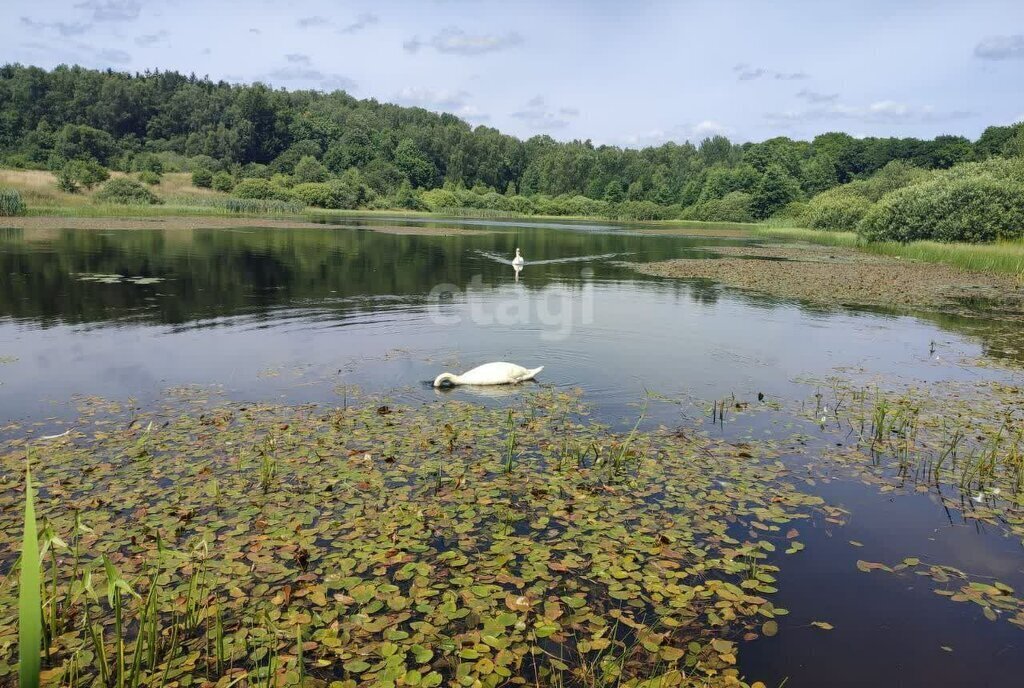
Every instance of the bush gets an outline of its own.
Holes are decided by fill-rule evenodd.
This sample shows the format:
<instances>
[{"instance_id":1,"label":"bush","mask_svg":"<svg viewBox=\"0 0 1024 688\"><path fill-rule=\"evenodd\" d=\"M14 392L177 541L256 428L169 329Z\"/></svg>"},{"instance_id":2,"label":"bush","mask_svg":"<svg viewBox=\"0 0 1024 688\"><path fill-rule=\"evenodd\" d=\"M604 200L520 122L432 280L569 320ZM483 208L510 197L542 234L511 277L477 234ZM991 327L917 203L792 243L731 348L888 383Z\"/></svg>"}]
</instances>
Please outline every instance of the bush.
<instances>
[{"instance_id":1,"label":"bush","mask_svg":"<svg viewBox=\"0 0 1024 688\"><path fill-rule=\"evenodd\" d=\"M57 185L59 189L68 193L76 193L80 187L91 188L97 184L109 179L109 172L103 167L94 161L78 160L72 160L65 164L57 176Z\"/></svg>"},{"instance_id":2,"label":"bush","mask_svg":"<svg viewBox=\"0 0 1024 688\"><path fill-rule=\"evenodd\" d=\"M165 170L163 162L159 156L149 153L144 153L135 156L132 161L131 170L137 172L149 172L159 177Z\"/></svg>"},{"instance_id":3,"label":"bush","mask_svg":"<svg viewBox=\"0 0 1024 688\"><path fill-rule=\"evenodd\" d=\"M159 184L161 180L161 176L154 172L147 170L139 173L139 180L146 184L153 186Z\"/></svg>"},{"instance_id":4,"label":"bush","mask_svg":"<svg viewBox=\"0 0 1024 688\"><path fill-rule=\"evenodd\" d=\"M233 189L233 195L239 198L256 199L261 199L290 200L292 196L289 190L274 184L269 180L258 178L247 178L239 182Z\"/></svg>"},{"instance_id":5,"label":"bush","mask_svg":"<svg viewBox=\"0 0 1024 688\"><path fill-rule=\"evenodd\" d=\"M0 191L0 216L12 216L23 215L27 210L26 206L18 190L3 188Z\"/></svg>"},{"instance_id":6,"label":"bush","mask_svg":"<svg viewBox=\"0 0 1024 688\"><path fill-rule=\"evenodd\" d=\"M616 206L613 213L616 218L626 220L647 221L667 219L673 214L678 211L678 205L674 209L664 206L659 205L651 201L626 201Z\"/></svg>"},{"instance_id":7,"label":"bush","mask_svg":"<svg viewBox=\"0 0 1024 688\"><path fill-rule=\"evenodd\" d=\"M209 169L203 168L199 168L192 172L191 180L193 185L198 188L211 188L214 175Z\"/></svg>"},{"instance_id":8,"label":"bush","mask_svg":"<svg viewBox=\"0 0 1024 688\"><path fill-rule=\"evenodd\" d=\"M331 209L352 209L357 207L363 199L363 194L360 187L342 180L335 180L327 183L308 183L296 185L292 190L294 198L310 206Z\"/></svg>"},{"instance_id":9,"label":"bush","mask_svg":"<svg viewBox=\"0 0 1024 688\"><path fill-rule=\"evenodd\" d=\"M224 172L218 172L213 176L211 185L214 190L225 192L231 192L235 186L235 181L231 174Z\"/></svg>"},{"instance_id":10,"label":"bush","mask_svg":"<svg viewBox=\"0 0 1024 688\"><path fill-rule=\"evenodd\" d=\"M681 219L715 222L753 222L752 209L752 195L741 191L733 191L718 199L710 199L685 209L680 215Z\"/></svg>"},{"instance_id":11,"label":"bush","mask_svg":"<svg viewBox=\"0 0 1024 688\"><path fill-rule=\"evenodd\" d=\"M435 211L443 209L461 207L460 199L454 192L448 189L440 188L425 191L421 196L421 200L430 210Z\"/></svg>"},{"instance_id":12,"label":"bush","mask_svg":"<svg viewBox=\"0 0 1024 688\"><path fill-rule=\"evenodd\" d=\"M160 204L164 202L152 192L137 181L126 178L116 178L107 182L94 196L94 200L98 202L131 205L144 205Z\"/></svg>"},{"instance_id":13,"label":"bush","mask_svg":"<svg viewBox=\"0 0 1024 688\"><path fill-rule=\"evenodd\" d=\"M802 201L792 201L778 211L773 217L790 221L797 226L804 226L807 222L808 202Z\"/></svg>"},{"instance_id":14,"label":"bush","mask_svg":"<svg viewBox=\"0 0 1024 688\"><path fill-rule=\"evenodd\" d=\"M855 231L859 223L872 206L871 202L863 196L843 191L844 186L822 193L815 197L807 204L806 219L807 225L812 228L833 231Z\"/></svg>"},{"instance_id":15,"label":"bush","mask_svg":"<svg viewBox=\"0 0 1024 688\"><path fill-rule=\"evenodd\" d=\"M942 241L989 242L999 239L1017 238L1024 234L1024 185L1012 179L999 179L989 175L971 177L939 178L929 182L912 185L889 194L871 208L860 223L858 231L870 241L894 241L905 242L927 239Z\"/></svg>"}]
</instances>

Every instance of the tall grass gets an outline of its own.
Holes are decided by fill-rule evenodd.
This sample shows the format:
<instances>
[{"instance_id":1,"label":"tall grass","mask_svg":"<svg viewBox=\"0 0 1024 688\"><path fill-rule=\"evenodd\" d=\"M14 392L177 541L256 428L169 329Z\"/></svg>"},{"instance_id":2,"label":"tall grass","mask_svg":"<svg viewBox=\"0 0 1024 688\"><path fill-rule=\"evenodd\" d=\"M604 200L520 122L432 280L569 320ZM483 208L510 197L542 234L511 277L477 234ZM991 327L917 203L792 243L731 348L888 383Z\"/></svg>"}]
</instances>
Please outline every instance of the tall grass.
<instances>
[{"instance_id":1,"label":"tall grass","mask_svg":"<svg viewBox=\"0 0 1024 688\"><path fill-rule=\"evenodd\" d=\"M26 214L26 206L19 191L7 188L0 188L0 216L14 216Z\"/></svg>"},{"instance_id":2,"label":"tall grass","mask_svg":"<svg viewBox=\"0 0 1024 688\"><path fill-rule=\"evenodd\" d=\"M19 679L21 688L37 688L40 680L40 656L42 632L41 571L30 467L26 464L26 475L24 525L20 570L19 595Z\"/></svg>"},{"instance_id":3,"label":"tall grass","mask_svg":"<svg viewBox=\"0 0 1024 688\"><path fill-rule=\"evenodd\" d=\"M769 222L752 227L753 233L774 238L805 241L817 244L857 248L875 254L932 263L945 264L971 271L1010 274L1024 281L1024 240L1002 241L990 244L944 243L929 241L917 241L904 244L893 242L865 242L856 232L842 231L827 231L788 226Z\"/></svg>"},{"instance_id":4,"label":"tall grass","mask_svg":"<svg viewBox=\"0 0 1024 688\"><path fill-rule=\"evenodd\" d=\"M167 204L179 207L216 209L231 213L270 214L298 214L303 212L306 208L305 204L295 201L285 201L269 199L246 199L230 197L208 196L175 196L166 198Z\"/></svg>"}]
</instances>

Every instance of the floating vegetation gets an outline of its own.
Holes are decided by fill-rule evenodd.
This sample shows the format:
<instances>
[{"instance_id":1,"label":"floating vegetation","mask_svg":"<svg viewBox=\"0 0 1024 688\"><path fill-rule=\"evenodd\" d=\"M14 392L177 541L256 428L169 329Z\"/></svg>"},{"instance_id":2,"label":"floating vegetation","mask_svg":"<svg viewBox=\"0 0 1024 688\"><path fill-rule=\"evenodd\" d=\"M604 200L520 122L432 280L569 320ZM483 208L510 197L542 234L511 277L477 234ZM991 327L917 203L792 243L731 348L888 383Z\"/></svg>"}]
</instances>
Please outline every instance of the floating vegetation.
<instances>
[{"instance_id":1,"label":"floating vegetation","mask_svg":"<svg viewBox=\"0 0 1024 688\"><path fill-rule=\"evenodd\" d=\"M297 685L581 685L748 686L736 668L739 641L778 634L787 611L773 605L778 564L797 547L794 525L823 503L797 489L771 443L744 443L743 448L680 433L634 429L625 437L588 421L578 396L538 391L512 411L448 401L415 408L369 404L336 408L214 404L124 416L85 415L62 441L34 446L35 509L41 521L40 581L44 683L66 686L229 685L268 686ZM12 481L0 498L0 683L16 672L16 594L10 584L26 491ZM0 450L2 472L17 476L31 438L10 440Z\"/></svg>"},{"instance_id":2,"label":"floating vegetation","mask_svg":"<svg viewBox=\"0 0 1024 688\"><path fill-rule=\"evenodd\" d=\"M876 485L884 493L929 493L948 511L971 521L993 527L1024 544L1024 388L998 382L948 382L923 389L858 386L845 380L829 379L815 395L814 411L805 405L804 415L817 420L823 403L833 409L828 420L845 441L824 445L809 467L830 474L837 465L855 470L859 478ZM877 570L896 573L908 570L931 578L936 584L936 593L957 602L971 601L981 606L986 619L1003 618L1024 629L1024 601L1006 584L980 580L956 568L938 563L922 563L918 557L908 557L895 566L859 560L856 567L865 573ZM823 387L831 392L825 404Z\"/></svg>"}]
</instances>

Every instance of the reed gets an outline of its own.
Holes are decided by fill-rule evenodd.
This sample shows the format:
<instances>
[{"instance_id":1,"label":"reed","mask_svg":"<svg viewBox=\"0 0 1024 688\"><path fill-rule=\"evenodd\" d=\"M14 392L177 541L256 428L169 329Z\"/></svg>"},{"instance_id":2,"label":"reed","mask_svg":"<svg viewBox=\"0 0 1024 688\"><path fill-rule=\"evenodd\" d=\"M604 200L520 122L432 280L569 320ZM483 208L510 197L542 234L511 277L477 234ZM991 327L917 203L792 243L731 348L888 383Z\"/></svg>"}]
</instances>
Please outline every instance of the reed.
<instances>
[{"instance_id":1,"label":"reed","mask_svg":"<svg viewBox=\"0 0 1024 688\"><path fill-rule=\"evenodd\" d=\"M20 570L19 595L19 679L21 688L36 688L40 681L41 659L40 654L43 632L41 589L42 577L37 528L32 487L30 466L26 463L26 481L23 537Z\"/></svg>"},{"instance_id":2,"label":"reed","mask_svg":"<svg viewBox=\"0 0 1024 688\"><path fill-rule=\"evenodd\" d=\"M509 409L507 416L506 455L504 469L505 473L511 473L513 469L515 451L517 442L513 410Z\"/></svg>"}]
</instances>

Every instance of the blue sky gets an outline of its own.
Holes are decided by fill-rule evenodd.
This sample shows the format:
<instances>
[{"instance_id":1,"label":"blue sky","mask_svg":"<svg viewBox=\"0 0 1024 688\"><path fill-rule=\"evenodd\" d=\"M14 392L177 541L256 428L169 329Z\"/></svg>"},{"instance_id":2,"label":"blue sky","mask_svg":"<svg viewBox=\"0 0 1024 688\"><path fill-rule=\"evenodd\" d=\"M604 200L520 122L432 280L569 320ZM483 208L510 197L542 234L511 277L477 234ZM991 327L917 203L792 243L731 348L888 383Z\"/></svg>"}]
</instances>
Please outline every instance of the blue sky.
<instances>
[{"instance_id":1,"label":"blue sky","mask_svg":"<svg viewBox=\"0 0 1024 688\"><path fill-rule=\"evenodd\" d=\"M0 61L51 67L64 62L120 70L171 69L240 82L260 81L287 88L347 89L352 95L455 113L474 124L485 124L522 137L544 132L558 139L589 138L596 143L637 146L723 133L736 140L760 140L777 135L805 138L838 129L856 135L933 136L948 132L975 137L989 124L1007 124L1024 119L1024 8L1022 0L935 1L660 2L430 0L409 1L273 0L4 0L5 21L0 22Z\"/></svg>"}]
</instances>

